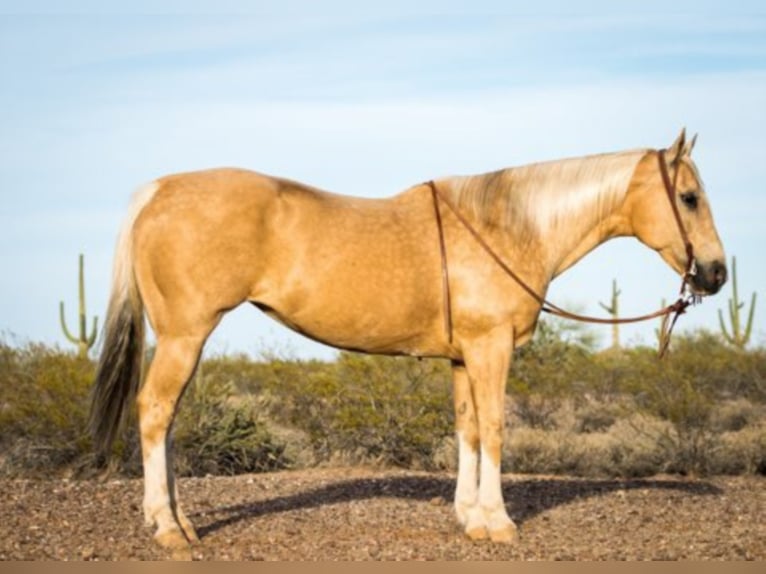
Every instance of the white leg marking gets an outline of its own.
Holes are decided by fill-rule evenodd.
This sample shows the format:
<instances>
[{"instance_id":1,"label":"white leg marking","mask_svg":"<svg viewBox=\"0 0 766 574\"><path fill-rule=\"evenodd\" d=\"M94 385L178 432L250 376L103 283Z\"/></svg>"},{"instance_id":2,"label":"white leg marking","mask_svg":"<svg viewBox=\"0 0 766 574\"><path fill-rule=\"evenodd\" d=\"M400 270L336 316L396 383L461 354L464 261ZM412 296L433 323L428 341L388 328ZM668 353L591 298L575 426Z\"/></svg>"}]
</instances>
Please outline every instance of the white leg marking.
<instances>
[{"instance_id":1,"label":"white leg marking","mask_svg":"<svg viewBox=\"0 0 766 574\"><path fill-rule=\"evenodd\" d=\"M164 441L160 441L144 455L144 501L143 505L146 525L150 526L157 525L159 530L163 530L163 525L167 529L166 520L172 520L172 512L170 508L170 498L168 490L166 458L166 450Z\"/></svg>"},{"instance_id":2,"label":"white leg marking","mask_svg":"<svg viewBox=\"0 0 766 574\"><path fill-rule=\"evenodd\" d=\"M495 463L482 446L481 467L481 473L479 497L480 505L486 514L493 515L500 511L505 515L505 508L501 488L501 477L500 466ZM487 526L492 530L493 524L488 523Z\"/></svg>"},{"instance_id":3,"label":"white leg marking","mask_svg":"<svg viewBox=\"0 0 766 574\"><path fill-rule=\"evenodd\" d=\"M459 450L458 473L455 500L455 510L459 521L462 525L467 527L469 523L474 523L480 516L478 505L478 453L465 438L462 431L457 432Z\"/></svg>"},{"instance_id":4,"label":"white leg marking","mask_svg":"<svg viewBox=\"0 0 766 574\"><path fill-rule=\"evenodd\" d=\"M479 493L479 504L481 508L485 525L493 540L509 542L516 537L516 528L507 513L502 493L501 472L500 465L494 462L487 452L482 447L481 462L481 471Z\"/></svg>"}]
</instances>

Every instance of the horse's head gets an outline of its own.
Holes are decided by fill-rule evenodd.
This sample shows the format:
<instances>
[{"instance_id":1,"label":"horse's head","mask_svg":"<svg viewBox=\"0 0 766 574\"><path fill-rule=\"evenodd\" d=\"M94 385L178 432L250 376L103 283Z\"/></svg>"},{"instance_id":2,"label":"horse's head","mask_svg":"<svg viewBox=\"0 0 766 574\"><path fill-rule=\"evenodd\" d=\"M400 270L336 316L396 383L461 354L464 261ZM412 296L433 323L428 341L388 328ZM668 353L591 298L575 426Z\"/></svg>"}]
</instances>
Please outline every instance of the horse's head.
<instances>
[{"instance_id":1,"label":"horse's head","mask_svg":"<svg viewBox=\"0 0 766 574\"><path fill-rule=\"evenodd\" d=\"M667 150L647 153L638 165L626 197L632 229L637 238L658 252L667 263L680 274L689 273L689 284L694 292L701 295L716 293L726 281L727 275L724 251L714 223L712 213L697 169L690 156L696 140L696 135L690 140L686 139L684 129L675 141ZM693 261L689 261L684 233L692 247ZM666 166L667 179L663 178L661 162ZM674 202L677 209L676 215L670 201Z\"/></svg>"}]
</instances>

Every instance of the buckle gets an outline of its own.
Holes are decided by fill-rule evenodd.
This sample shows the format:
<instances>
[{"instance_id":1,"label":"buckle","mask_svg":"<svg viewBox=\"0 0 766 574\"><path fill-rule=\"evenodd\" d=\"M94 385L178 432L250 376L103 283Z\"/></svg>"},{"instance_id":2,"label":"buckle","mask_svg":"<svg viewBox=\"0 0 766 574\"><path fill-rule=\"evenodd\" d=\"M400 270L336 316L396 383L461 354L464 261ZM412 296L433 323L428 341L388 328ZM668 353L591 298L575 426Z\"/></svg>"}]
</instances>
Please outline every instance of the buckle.
<instances>
[{"instance_id":1,"label":"buckle","mask_svg":"<svg viewBox=\"0 0 766 574\"><path fill-rule=\"evenodd\" d=\"M692 258L689 267L687 271L685 271L684 276L685 278L690 277L695 277L697 274L698 269L697 268L696 258Z\"/></svg>"}]
</instances>

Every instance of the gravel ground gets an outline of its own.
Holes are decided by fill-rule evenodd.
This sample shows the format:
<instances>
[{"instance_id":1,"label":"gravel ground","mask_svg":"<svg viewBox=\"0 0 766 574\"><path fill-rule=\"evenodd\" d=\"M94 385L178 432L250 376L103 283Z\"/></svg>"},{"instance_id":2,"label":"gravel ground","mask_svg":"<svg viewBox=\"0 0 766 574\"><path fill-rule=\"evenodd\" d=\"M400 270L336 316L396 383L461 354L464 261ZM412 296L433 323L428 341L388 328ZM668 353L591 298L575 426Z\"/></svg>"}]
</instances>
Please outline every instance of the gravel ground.
<instances>
[{"instance_id":1,"label":"gravel ground","mask_svg":"<svg viewBox=\"0 0 766 574\"><path fill-rule=\"evenodd\" d=\"M0 480L0 559L47 560L110 560L188 558L207 560L406 560L417 559L474 560L562 559L591 560L616 559L766 559L766 477L744 477L691 480L667 477L643 480L598 480L516 475L504 475L504 490L511 516L520 525L521 541L512 546L470 541L463 536L454 519L450 502L454 485L453 475L387 470L341 468L237 476L180 479L181 498L203 541L189 552L172 554L154 545L150 531L143 526L140 480L79 481L67 480Z\"/></svg>"}]
</instances>

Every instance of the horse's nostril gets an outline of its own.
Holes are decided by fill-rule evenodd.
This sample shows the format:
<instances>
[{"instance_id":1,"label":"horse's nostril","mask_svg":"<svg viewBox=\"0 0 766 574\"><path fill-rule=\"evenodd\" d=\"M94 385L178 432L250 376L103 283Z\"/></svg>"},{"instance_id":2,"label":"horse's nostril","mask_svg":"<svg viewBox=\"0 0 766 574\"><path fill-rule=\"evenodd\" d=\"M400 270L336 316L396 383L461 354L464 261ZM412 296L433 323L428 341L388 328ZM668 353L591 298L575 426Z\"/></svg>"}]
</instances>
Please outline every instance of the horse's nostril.
<instances>
[{"instance_id":1,"label":"horse's nostril","mask_svg":"<svg viewBox=\"0 0 766 574\"><path fill-rule=\"evenodd\" d=\"M720 287L726 282L727 278L727 270L725 264L719 262L713 263L713 268L712 270L715 283Z\"/></svg>"}]
</instances>

